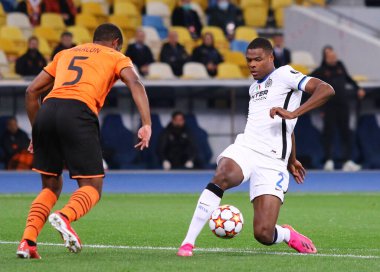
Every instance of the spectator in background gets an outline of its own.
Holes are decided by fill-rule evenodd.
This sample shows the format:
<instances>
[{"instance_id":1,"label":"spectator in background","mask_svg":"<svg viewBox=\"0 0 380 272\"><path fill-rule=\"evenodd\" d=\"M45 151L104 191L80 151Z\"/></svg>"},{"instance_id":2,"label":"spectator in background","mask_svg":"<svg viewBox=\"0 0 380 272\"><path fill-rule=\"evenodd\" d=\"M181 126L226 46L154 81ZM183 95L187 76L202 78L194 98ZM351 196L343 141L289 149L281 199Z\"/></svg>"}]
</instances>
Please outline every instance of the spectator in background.
<instances>
[{"instance_id":1,"label":"spectator in background","mask_svg":"<svg viewBox=\"0 0 380 272\"><path fill-rule=\"evenodd\" d=\"M73 42L73 36L71 32L68 32L66 31L62 33L60 37L60 42L55 48L52 53L51 58L52 60L56 54L61 51L67 49L77 46Z\"/></svg>"},{"instance_id":2,"label":"spectator in background","mask_svg":"<svg viewBox=\"0 0 380 272\"><path fill-rule=\"evenodd\" d=\"M193 39L196 39L200 37L202 26L200 19L197 13L192 9L191 4L191 0L181 0L180 2L180 6L175 8L172 14L171 21L172 25L175 26L181 26L186 27L189 31Z\"/></svg>"},{"instance_id":3,"label":"spectator in background","mask_svg":"<svg viewBox=\"0 0 380 272\"><path fill-rule=\"evenodd\" d=\"M0 4L1 3L2 4L4 11L8 13L8 12L12 12L15 11L16 8L18 4L19 3L15 0L1 0Z\"/></svg>"},{"instance_id":4,"label":"spectator in background","mask_svg":"<svg viewBox=\"0 0 380 272\"><path fill-rule=\"evenodd\" d=\"M342 62L338 59L334 49L330 46L325 46L322 52L322 61L321 66L311 73L311 76L318 78L330 84L335 89L335 96L325 105L324 116L324 144L326 161L323 169L330 171L334 169L334 163L332 155L334 138L334 132L336 127L339 131L343 152L342 156L344 163L342 167L343 171L358 171L362 167L351 160L352 149L351 140L351 135L349 125L350 110L349 107L349 93L345 85L350 84L355 90L358 98L361 99L365 97L365 91L357 85L357 83L351 78Z\"/></svg>"},{"instance_id":5,"label":"spectator in background","mask_svg":"<svg viewBox=\"0 0 380 272\"><path fill-rule=\"evenodd\" d=\"M41 4L41 11L42 13L46 12L57 13L61 14L64 21L66 25L71 26L69 25L74 25L75 21L75 18L77 11L75 6L73 0L43 0Z\"/></svg>"},{"instance_id":6,"label":"spectator in background","mask_svg":"<svg viewBox=\"0 0 380 272\"><path fill-rule=\"evenodd\" d=\"M162 132L159 139L158 150L158 154L163 163L164 170L177 169L181 169L185 168L190 169L194 167L194 160L196 156L194 142L190 132L186 126L184 114L181 112L177 111L172 114L171 122L168 125Z\"/></svg>"},{"instance_id":7,"label":"spectator in background","mask_svg":"<svg viewBox=\"0 0 380 272\"><path fill-rule=\"evenodd\" d=\"M192 61L203 63L205 66L209 75L213 77L217 74L217 65L222 62L223 62L223 58L221 54L219 52L214 46L214 39L212 33L207 32L203 34L202 39L203 43L199 46L194 49L193 52L192 57Z\"/></svg>"},{"instance_id":8,"label":"spectator in background","mask_svg":"<svg viewBox=\"0 0 380 272\"><path fill-rule=\"evenodd\" d=\"M30 140L26 133L18 127L17 119L14 117L12 117L7 120L6 126L6 130L3 135L1 139L1 144L4 150L5 156L5 164L8 169L31 169L31 154L27 152L28 147L30 143Z\"/></svg>"},{"instance_id":9,"label":"spectator in background","mask_svg":"<svg viewBox=\"0 0 380 272\"><path fill-rule=\"evenodd\" d=\"M145 46L145 34L143 30L141 29L137 29L135 37L135 43L129 44L125 54L129 57L130 57L133 63L137 66L138 70L141 75L145 76L148 74L148 70L149 64L153 63L154 61L153 55L150 49L146 44Z\"/></svg>"},{"instance_id":10,"label":"spectator in background","mask_svg":"<svg viewBox=\"0 0 380 272\"><path fill-rule=\"evenodd\" d=\"M274 52L273 50L275 68L290 64L291 62L291 54L290 50L284 47L284 39L282 34L277 34L273 36L273 46Z\"/></svg>"},{"instance_id":11,"label":"spectator in background","mask_svg":"<svg viewBox=\"0 0 380 272\"><path fill-rule=\"evenodd\" d=\"M181 76L183 72L183 65L188 61L189 57L185 49L182 45L178 43L178 34L174 31L170 31L168 35L168 42L164 43L160 53L160 61L163 62L168 63L171 67L173 71L173 73L177 76Z\"/></svg>"},{"instance_id":12,"label":"spectator in background","mask_svg":"<svg viewBox=\"0 0 380 272\"><path fill-rule=\"evenodd\" d=\"M20 1L17 6L16 11L21 12L27 15L28 16L31 23L34 26L38 25L40 21L41 7L40 8L41 0L35 0L31 1L27 0L22 0L24 1Z\"/></svg>"},{"instance_id":13,"label":"spectator in background","mask_svg":"<svg viewBox=\"0 0 380 272\"><path fill-rule=\"evenodd\" d=\"M211 26L216 26L221 28L224 32L226 36L229 40L232 40L234 36L235 30L238 26L244 25L244 20L242 12L240 8L233 4L228 0L218 0L216 5L209 7L206 12L208 16L208 24Z\"/></svg>"},{"instance_id":14,"label":"spectator in background","mask_svg":"<svg viewBox=\"0 0 380 272\"><path fill-rule=\"evenodd\" d=\"M16 61L16 73L22 76L34 76L40 73L43 68L47 65L47 63L44 57L40 52L38 49L39 41L38 43L38 38L34 36L31 36L28 40L28 48L26 53L18 58Z\"/></svg>"}]
</instances>

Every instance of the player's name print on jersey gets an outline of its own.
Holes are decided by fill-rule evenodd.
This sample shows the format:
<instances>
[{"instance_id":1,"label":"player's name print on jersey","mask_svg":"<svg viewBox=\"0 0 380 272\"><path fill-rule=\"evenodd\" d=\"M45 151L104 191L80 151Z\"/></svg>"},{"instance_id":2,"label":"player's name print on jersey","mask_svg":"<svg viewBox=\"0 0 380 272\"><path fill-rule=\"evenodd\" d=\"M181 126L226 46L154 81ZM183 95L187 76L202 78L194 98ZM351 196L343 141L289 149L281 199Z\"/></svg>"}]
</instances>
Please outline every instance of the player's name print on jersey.
<instances>
[{"instance_id":1,"label":"player's name print on jersey","mask_svg":"<svg viewBox=\"0 0 380 272\"><path fill-rule=\"evenodd\" d=\"M100 53L101 51L101 49L100 48L92 47L75 47L70 50L72 51L79 52L96 53Z\"/></svg>"}]
</instances>

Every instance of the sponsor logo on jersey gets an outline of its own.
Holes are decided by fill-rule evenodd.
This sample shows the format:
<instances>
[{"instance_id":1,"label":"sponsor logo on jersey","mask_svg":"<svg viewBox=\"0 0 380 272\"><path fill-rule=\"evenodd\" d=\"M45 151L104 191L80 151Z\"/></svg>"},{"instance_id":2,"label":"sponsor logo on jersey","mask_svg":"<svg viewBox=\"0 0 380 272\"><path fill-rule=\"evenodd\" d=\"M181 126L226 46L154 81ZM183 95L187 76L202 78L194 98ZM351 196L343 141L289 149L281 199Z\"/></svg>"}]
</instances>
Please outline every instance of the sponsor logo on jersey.
<instances>
[{"instance_id":1,"label":"sponsor logo on jersey","mask_svg":"<svg viewBox=\"0 0 380 272\"><path fill-rule=\"evenodd\" d=\"M299 72L294 70L290 70L291 73L294 74L298 74Z\"/></svg>"},{"instance_id":2,"label":"sponsor logo on jersey","mask_svg":"<svg viewBox=\"0 0 380 272\"><path fill-rule=\"evenodd\" d=\"M251 98L254 102L257 101L263 100L267 99L268 90L262 90L264 91L260 91L252 95Z\"/></svg>"}]
</instances>

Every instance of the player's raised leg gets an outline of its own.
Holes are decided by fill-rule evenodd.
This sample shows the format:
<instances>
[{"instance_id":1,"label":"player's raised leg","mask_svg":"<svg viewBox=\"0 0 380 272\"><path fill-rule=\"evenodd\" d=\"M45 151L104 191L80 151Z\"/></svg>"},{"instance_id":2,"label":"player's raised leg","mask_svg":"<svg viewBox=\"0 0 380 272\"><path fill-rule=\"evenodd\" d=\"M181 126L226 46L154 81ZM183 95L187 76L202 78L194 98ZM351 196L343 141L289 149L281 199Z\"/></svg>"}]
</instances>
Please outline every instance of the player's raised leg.
<instances>
[{"instance_id":1,"label":"player's raised leg","mask_svg":"<svg viewBox=\"0 0 380 272\"><path fill-rule=\"evenodd\" d=\"M59 177L55 176L42 174L42 190L32 203L30 209L27 219L26 226L24 231L23 236L16 253L18 257L23 258L35 258L39 259L41 258L37 251L37 238L45 223L49 215L51 210L55 204L61 192L62 186L62 178L60 175Z\"/></svg>"},{"instance_id":2,"label":"player's raised leg","mask_svg":"<svg viewBox=\"0 0 380 272\"><path fill-rule=\"evenodd\" d=\"M237 163L231 159L227 158L222 158L219 162L214 176L211 182L206 186L199 199L192 219L186 236L177 253L178 256L192 256L195 243L195 241L211 214L219 205L223 196L224 190L238 186L243 181L244 177L241 169Z\"/></svg>"},{"instance_id":3,"label":"player's raised leg","mask_svg":"<svg viewBox=\"0 0 380 272\"><path fill-rule=\"evenodd\" d=\"M276 196L267 194L269 195L262 195L255 198L253 202L254 210L254 220L253 224L254 228L254 235L257 241L267 246L284 242L297 251L301 253L316 253L317 251L312 241L308 238L297 232L291 227L287 225L282 226L276 225L282 201Z\"/></svg>"},{"instance_id":4,"label":"player's raised leg","mask_svg":"<svg viewBox=\"0 0 380 272\"><path fill-rule=\"evenodd\" d=\"M82 245L79 237L75 231L71 226L70 223L79 219L89 212L98 202L101 196L103 181L102 176L97 178L82 178L77 180L79 187L71 196L67 204L62 209L57 211L49 216L49 221L54 228L61 234L66 246L70 252L77 253L81 252Z\"/></svg>"}]
</instances>

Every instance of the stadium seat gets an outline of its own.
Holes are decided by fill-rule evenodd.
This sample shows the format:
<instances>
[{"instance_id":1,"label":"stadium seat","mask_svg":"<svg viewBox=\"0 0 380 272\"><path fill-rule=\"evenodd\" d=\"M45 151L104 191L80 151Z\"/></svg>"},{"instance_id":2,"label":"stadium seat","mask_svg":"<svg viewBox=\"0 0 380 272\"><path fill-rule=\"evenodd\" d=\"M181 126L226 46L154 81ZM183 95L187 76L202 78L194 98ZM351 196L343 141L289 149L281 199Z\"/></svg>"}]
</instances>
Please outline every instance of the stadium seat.
<instances>
[{"instance_id":1,"label":"stadium seat","mask_svg":"<svg viewBox=\"0 0 380 272\"><path fill-rule=\"evenodd\" d=\"M134 163L136 159L137 153L136 149L134 148L135 142L135 138L133 133L125 127L119 114L109 114L104 117L103 122L101 129L101 134L102 148L104 153L103 155L110 169L126 169L135 168Z\"/></svg>"},{"instance_id":2,"label":"stadium seat","mask_svg":"<svg viewBox=\"0 0 380 272\"><path fill-rule=\"evenodd\" d=\"M224 63L219 64L217 70L217 74L216 78L221 79L241 79L245 78L240 69L239 66L233 63L228 63L224 62Z\"/></svg>"},{"instance_id":3,"label":"stadium seat","mask_svg":"<svg viewBox=\"0 0 380 272\"><path fill-rule=\"evenodd\" d=\"M94 15L86 13L79 13L81 14L77 14L75 18L75 25L84 27L88 29L91 35L92 36L96 28L98 27L99 23Z\"/></svg>"},{"instance_id":4,"label":"stadium seat","mask_svg":"<svg viewBox=\"0 0 380 272\"><path fill-rule=\"evenodd\" d=\"M137 0L109 0L114 3L112 4L121 3L126 3L126 2L134 4L139 11L143 11L142 10L145 4L145 1Z\"/></svg>"},{"instance_id":5,"label":"stadium seat","mask_svg":"<svg viewBox=\"0 0 380 272\"><path fill-rule=\"evenodd\" d=\"M364 115L359 118L357 130L357 135L360 148L362 152L362 156L364 160L363 163L363 168L376 169L380 169L380 140L379 142L380 136L380 130L379 123L376 119L376 115Z\"/></svg>"},{"instance_id":6,"label":"stadium seat","mask_svg":"<svg viewBox=\"0 0 380 272\"><path fill-rule=\"evenodd\" d=\"M242 26L240 26L236 28L235 35L235 39L238 40L243 40L249 42L258 37L257 31L254 28L250 27Z\"/></svg>"},{"instance_id":7,"label":"stadium seat","mask_svg":"<svg viewBox=\"0 0 380 272\"><path fill-rule=\"evenodd\" d=\"M202 29L202 35L205 33L210 33L213 35L214 39L214 43L216 48L223 54L223 52L229 49L229 43L225 36L223 31L221 28L214 26L204 26Z\"/></svg>"},{"instance_id":8,"label":"stadium seat","mask_svg":"<svg viewBox=\"0 0 380 272\"><path fill-rule=\"evenodd\" d=\"M139 25L140 25L139 21L139 17L133 17L128 15L128 20L126 20L126 15L111 15L109 18L109 22L114 24L118 26L123 32L125 37L129 40L135 37L136 30Z\"/></svg>"},{"instance_id":9,"label":"stadium seat","mask_svg":"<svg viewBox=\"0 0 380 272\"><path fill-rule=\"evenodd\" d=\"M143 16L143 26L147 26L154 27L157 31L159 35L161 40L166 39L168 34L168 30L164 24L163 21L162 17L158 16L150 15L147 15Z\"/></svg>"},{"instance_id":10,"label":"stadium seat","mask_svg":"<svg viewBox=\"0 0 380 272\"><path fill-rule=\"evenodd\" d=\"M182 78L185 79L209 79L210 77L207 71L205 66L201 63L195 62L187 62L183 67L183 74Z\"/></svg>"},{"instance_id":11,"label":"stadium seat","mask_svg":"<svg viewBox=\"0 0 380 272\"><path fill-rule=\"evenodd\" d=\"M242 40L235 40L231 42L230 46L232 51L238 51L243 53L244 55L246 52L247 48L249 44L249 42Z\"/></svg>"},{"instance_id":12,"label":"stadium seat","mask_svg":"<svg viewBox=\"0 0 380 272\"><path fill-rule=\"evenodd\" d=\"M175 31L176 32L178 36L178 40L180 44L184 46L187 52L187 53L192 54L193 48L194 50L195 43L190 34L187 28L186 28L182 26L171 26L169 30L171 31Z\"/></svg>"},{"instance_id":13,"label":"stadium seat","mask_svg":"<svg viewBox=\"0 0 380 272\"><path fill-rule=\"evenodd\" d=\"M261 6L249 6L244 9L243 14L246 26L257 27L265 27L267 22L268 14L268 7L265 5Z\"/></svg>"},{"instance_id":14,"label":"stadium seat","mask_svg":"<svg viewBox=\"0 0 380 272\"><path fill-rule=\"evenodd\" d=\"M141 14L138 10L135 5L129 2L119 2L114 4L114 15L123 15L125 21L131 21L129 25L133 25L137 27L141 25Z\"/></svg>"},{"instance_id":15,"label":"stadium seat","mask_svg":"<svg viewBox=\"0 0 380 272\"><path fill-rule=\"evenodd\" d=\"M149 169L160 169L161 167L161 163L158 157L157 152L159 142L159 138L163 128L159 115L157 114L152 113L151 115L152 127L152 134L149 145L149 148L142 151L141 152L141 159L143 164ZM141 123L140 126L141 128Z\"/></svg>"},{"instance_id":16,"label":"stadium seat","mask_svg":"<svg viewBox=\"0 0 380 272\"><path fill-rule=\"evenodd\" d=\"M52 13L43 13L41 16L41 21L40 25L52 28L59 33L61 33L66 27L62 17L60 14Z\"/></svg>"},{"instance_id":17,"label":"stadium seat","mask_svg":"<svg viewBox=\"0 0 380 272\"><path fill-rule=\"evenodd\" d=\"M50 59L52 51L51 47L50 47L48 42L43 38L39 38L39 50L46 59Z\"/></svg>"},{"instance_id":18,"label":"stadium seat","mask_svg":"<svg viewBox=\"0 0 380 272\"><path fill-rule=\"evenodd\" d=\"M147 2L146 7L146 14L149 15L156 15L162 17L164 21L164 23L166 27L170 27L171 23L171 13L170 9L167 4L166 4L162 2Z\"/></svg>"},{"instance_id":19,"label":"stadium seat","mask_svg":"<svg viewBox=\"0 0 380 272\"><path fill-rule=\"evenodd\" d=\"M173 11L177 4L177 1L175 0L146 0L146 5L151 2L159 2L164 4L167 5L170 11L170 13Z\"/></svg>"},{"instance_id":20,"label":"stadium seat","mask_svg":"<svg viewBox=\"0 0 380 272\"><path fill-rule=\"evenodd\" d=\"M80 7L83 3L94 2L92 3L97 3L101 6L104 13L104 14L108 14L109 12L110 4L114 4L113 3L114 0L110 1L106 0L80 0L81 3L79 5Z\"/></svg>"},{"instance_id":21,"label":"stadium seat","mask_svg":"<svg viewBox=\"0 0 380 272\"><path fill-rule=\"evenodd\" d=\"M294 131L296 139L297 156L302 163L303 163L305 167L308 167L320 169L323 165L323 161L324 157L322 144L321 139L321 133L312 125L311 118L310 114L306 114L298 118L297 124ZM311 143L310 139L314 139Z\"/></svg>"},{"instance_id":22,"label":"stadium seat","mask_svg":"<svg viewBox=\"0 0 380 272\"><path fill-rule=\"evenodd\" d=\"M28 38L32 35L33 29L28 17L23 13L19 12L13 12L7 14L6 24L9 26L15 26L20 28L23 33L24 37Z\"/></svg>"},{"instance_id":23,"label":"stadium seat","mask_svg":"<svg viewBox=\"0 0 380 272\"><path fill-rule=\"evenodd\" d=\"M279 8L284 8L292 5L293 4L293 0L271 0L270 3L271 8L274 10L278 9Z\"/></svg>"},{"instance_id":24,"label":"stadium seat","mask_svg":"<svg viewBox=\"0 0 380 272\"><path fill-rule=\"evenodd\" d=\"M49 44L51 48L53 48L59 43L60 39L60 33L56 31L52 28L48 26L36 26L34 29L33 34L39 38L43 38L46 39Z\"/></svg>"},{"instance_id":25,"label":"stadium seat","mask_svg":"<svg viewBox=\"0 0 380 272\"><path fill-rule=\"evenodd\" d=\"M0 38L11 40L14 44L19 53L24 53L27 47L26 40L22 32L18 27L12 26L2 26L0 29Z\"/></svg>"},{"instance_id":26,"label":"stadium seat","mask_svg":"<svg viewBox=\"0 0 380 272\"><path fill-rule=\"evenodd\" d=\"M92 42L92 38L88 30L85 28L81 26L72 26L67 28L67 31L71 32L73 35L73 42L77 44L82 44Z\"/></svg>"},{"instance_id":27,"label":"stadium seat","mask_svg":"<svg viewBox=\"0 0 380 272\"><path fill-rule=\"evenodd\" d=\"M100 3L92 2L85 2L87 3L82 3L81 8L81 13L84 14L90 14L96 17L96 18L99 23L103 23L107 22L107 18L108 16L103 7Z\"/></svg>"},{"instance_id":28,"label":"stadium seat","mask_svg":"<svg viewBox=\"0 0 380 272\"><path fill-rule=\"evenodd\" d=\"M291 59L293 64L300 64L305 66L310 70L314 69L316 66L315 60L314 59L310 52L304 51L292 51L291 54Z\"/></svg>"},{"instance_id":29,"label":"stadium seat","mask_svg":"<svg viewBox=\"0 0 380 272\"><path fill-rule=\"evenodd\" d=\"M194 0L191 2L196 3L205 11L208 7L208 0Z\"/></svg>"},{"instance_id":30,"label":"stadium seat","mask_svg":"<svg viewBox=\"0 0 380 272\"><path fill-rule=\"evenodd\" d=\"M1 75L3 75L9 73L9 65L7 57L3 50L0 50L0 71ZM1 134L0 137L1 139Z\"/></svg>"},{"instance_id":31,"label":"stadium seat","mask_svg":"<svg viewBox=\"0 0 380 272\"><path fill-rule=\"evenodd\" d=\"M197 156L195 162L195 167L205 169L210 168L210 160L212 156L212 152L208 139L208 134L204 129L200 127L196 118L195 115L191 114L186 114L185 119L186 125L192 133L194 138L197 150Z\"/></svg>"},{"instance_id":32,"label":"stadium seat","mask_svg":"<svg viewBox=\"0 0 380 272\"><path fill-rule=\"evenodd\" d=\"M247 69L247 64L245 54L242 53L238 51L229 51L224 54L224 61L228 63L232 63L238 65L242 73L245 77L248 77L250 74L248 67Z\"/></svg>"},{"instance_id":33,"label":"stadium seat","mask_svg":"<svg viewBox=\"0 0 380 272\"><path fill-rule=\"evenodd\" d=\"M245 8L254 6L255 7L260 6L264 6L268 5L269 0L241 0L240 3L240 7L244 10Z\"/></svg>"},{"instance_id":34,"label":"stadium seat","mask_svg":"<svg viewBox=\"0 0 380 272\"><path fill-rule=\"evenodd\" d=\"M154 57L154 59L158 59L159 57L160 52L162 43L158 33L156 29L152 27L145 27L145 26L142 28L145 34L145 42L150 48Z\"/></svg>"},{"instance_id":35,"label":"stadium seat","mask_svg":"<svg viewBox=\"0 0 380 272\"><path fill-rule=\"evenodd\" d=\"M297 71L298 71L303 74L306 75L307 75L311 72L310 71L307 66L300 64L290 64L291 67Z\"/></svg>"},{"instance_id":36,"label":"stadium seat","mask_svg":"<svg viewBox=\"0 0 380 272\"><path fill-rule=\"evenodd\" d=\"M146 76L150 79L175 79L176 77L173 73L173 72L169 64L160 62L150 63L148 70L148 76Z\"/></svg>"},{"instance_id":37,"label":"stadium seat","mask_svg":"<svg viewBox=\"0 0 380 272\"><path fill-rule=\"evenodd\" d=\"M276 24L277 27L279 28L283 28L284 26L284 8L276 8L278 9L274 10L274 16Z\"/></svg>"},{"instance_id":38,"label":"stadium seat","mask_svg":"<svg viewBox=\"0 0 380 272\"><path fill-rule=\"evenodd\" d=\"M0 4L0 26L5 25L6 23L6 13L3 8L3 6L4 5Z\"/></svg>"},{"instance_id":39,"label":"stadium seat","mask_svg":"<svg viewBox=\"0 0 380 272\"><path fill-rule=\"evenodd\" d=\"M8 58L15 60L21 53L18 49L15 43L11 40L3 38L2 39L0 35L0 50L4 51Z\"/></svg>"}]
</instances>

